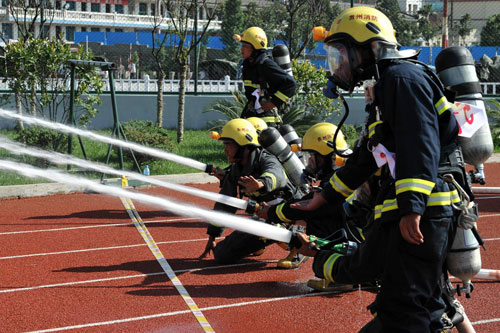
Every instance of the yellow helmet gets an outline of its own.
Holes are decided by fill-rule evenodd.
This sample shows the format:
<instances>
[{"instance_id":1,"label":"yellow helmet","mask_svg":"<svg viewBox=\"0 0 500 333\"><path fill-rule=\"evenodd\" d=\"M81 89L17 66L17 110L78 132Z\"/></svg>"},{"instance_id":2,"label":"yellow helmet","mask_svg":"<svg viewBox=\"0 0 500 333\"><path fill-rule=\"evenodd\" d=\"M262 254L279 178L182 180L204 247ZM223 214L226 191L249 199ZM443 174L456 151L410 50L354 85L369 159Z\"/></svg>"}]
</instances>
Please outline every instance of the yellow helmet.
<instances>
[{"instance_id":1,"label":"yellow helmet","mask_svg":"<svg viewBox=\"0 0 500 333\"><path fill-rule=\"evenodd\" d=\"M324 156L329 154L334 151L332 147L328 145L328 142L333 140L337 126L330 123L322 122L314 125L309 129L306 132L303 137L301 151L314 151ZM348 149L348 147L343 134L340 130L338 136L337 134L336 146L339 151L342 151Z\"/></svg>"},{"instance_id":2,"label":"yellow helmet","mask_svg":"<svg viewBox=\"0 0 500 333\"><path fill-rule=\"evenodd\" d=\"M231 140L235 142L240 146L245 146L250 145L261 146L258 142L258 136L255 127L248 121L245 119L237 118L229 121L223 128L220 134L220 140Z\"/></svg>"},{"instance_id":3,"label":"yellow helmet","mask_svg":"<svg viewBox=\"0 0 500 333\"><path fill-rule=\"evenodd\" d=\"M257 27L251 27L246 29L241 36L237 35L238 34L233 35L233 38L241 42L245 42L252 45L254 49L258 50L259 49L267 49L267 37L265 33L261 28Z\"/></svg>"},{"instance_id":4,"label":"yellow helmet","mask_svg":"<svg viewBox=\"0 0 500 333\"><path fill-rule=\"evenodd\" d=\"M334 21L326 37L325 42L334 41L338 39L345 39L346 37L357 44L365 44L374 41L383 41L394 45L398 45L395 35L395 31L392 24L386 15L374 8L370 7L358 6L360 7L352 7L343 11Z\"/></svg>"},{"instance_id":5,"label":"yellow helmet","mask_svg":"<svg viewBox=\"0 0 500 333\"><path fill-rule=\"evenodd\" d=\"M268 128L267 124L262 118L256 117L251 117L246 119L248 121L254 126L258 134L267 128Z\"/></svg>"}]
</instances>

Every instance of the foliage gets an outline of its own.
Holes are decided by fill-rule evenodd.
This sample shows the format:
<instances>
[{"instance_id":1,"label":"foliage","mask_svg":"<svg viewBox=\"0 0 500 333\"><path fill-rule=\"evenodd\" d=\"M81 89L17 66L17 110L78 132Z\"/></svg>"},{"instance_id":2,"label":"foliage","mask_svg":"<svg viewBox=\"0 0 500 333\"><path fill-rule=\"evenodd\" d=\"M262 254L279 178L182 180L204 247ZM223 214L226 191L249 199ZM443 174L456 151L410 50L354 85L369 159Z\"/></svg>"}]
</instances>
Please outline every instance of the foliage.
<instances>
[{"instance_id":1,"label":"foliage","mask_svg":"<svg viewBox=\"0 0 500 333\"><path fill-rule=\"evenodd\" d=\"M43 127L33 126L28 127L17 131L17 135L15 138L16 141L22 142L29 146L33 146L52 151L56 151L64 152L67 148L67 135L61 135L61 133L55 130L49 129Z\"/></svg>"},{"instance_id":2,"label":"foliage","mask_svg":"<svg viewBox=\"0 0 500 333\"><path fill-rule=\"evenodd\" d=\"M491 130L493 142L495 147L500 147L500 100L489 100L486 104L486 110L488 115L490 128Z\"/></svg>"},{"instance_id":3,"label":"foliage","mask_svg":"<svg viewBox=\"0 0 500 333\"><path fill-rule=\"evenodd\" d=\"M417 29L419 35L430 45L432 41L442 29L440 24L434 23L432 18L434 18L436 14L432 9L432 4L426 4L418 11L417 16L418 14L417 24L418 28Z\"/></svg>"},{"instance_id":4,"label":"foliage","mask_svg":"<svg viewBox=\"0 0 500 333\"><path fill-rule=\"evenodd\" d=\"M125 135L128 141L135 142L142 145L168 151L172 150L174 146L170 139L169 139L167 130L161 127L159 127L154 123L150 121L133 120L122 124ZM148 155L138 153L134 153L135 156L139 163L140 163L157 159ZM126 153L131 157L130 152Z\"/></svg>"},{"instance_id":5,"label":"foliage","mask_svg":"<svg viewBox=\"0 0 500 333\"><path fill-rule=\"evenodd\" d=\"M297 91L298 93L292 101L292 105L302 105L305 109L305 111L321 119L328 119L332 114L340 112L340 102L332 102L332 100L324 96L322 91L327 79L327 72L323 69L318 69L308 61L301 61L293 60L292 65L293 72L297 83Z\"/></svg>"},{"instance_id":6,"label":"foliage","mask_svg":"<svg viewBox=\"0 0 500 333\"><path fill-rule=\"evenodd\" d=\"M481 32L481 37L480 46L495 46L500 45L500 14L496 14L489 17L487 22Z\"/></svg>"},{"instance_id":7,"label":"foliage","mask_svg":"<svg viewBox=\"0 0 500 333\"><path fill-rule=\"evenodd\" d=\"M222 42L225 46L224 53L226 59L237 62L240 58L240 43L233 39L233 34L237 33L240 34L244 31L244 16L241 7L241 0L229 0L224 3L223 8L223 15L220 33Z\"/></svg>"},{"instance_id":8,"label":"foliage","mask_svg":"<svg viewBox=\"0 0 500 333\"><path fill-rule=\"evenodd\" d=\"M47 116L52 121L68 122L70 114L69 95L70 88L68 84L71 72L68 60L72 59L79 60L92 60L92 54L82 49L72 52L69 45L58 39L51 40L47 39L35 39L30 37L25 39L20 39L14 43L7 44L5 48L6 66L6 74L9 78L8 82L9 88L21 96L21 101L25 109L34 115ZM89 66L75 66L75 75L80 80L75 90L74 115L80 125L85 125L98 112L94 106L101 103L99 96L102 91L103 83L96 70ZM58 114L61 104L64 110L62 115ZM90 92L96 93L91 95Z\"/></svg>"},{"instance_id":9,"label":"foliage","mask_svg":"<svg viewBox=\"0 0 500 333\"><path fill-rule=\"evenodd\" d=\"M396 36L399 44L404 45L414 45L414 33L412 24L408 18L403 16L397 0L378 0L376 4L376 8L382 12L388 17L392 24L396 32Z\"/></svg>"},{"instance_id":10,"label":"foliage","mask_svg":"<svg viewBox=\"0 0 500 333\"><path fill-rule=\"evenodd\" d=\"M211 130L220 131L227 121L232 119L239 118L243 109L247 102L245 95L241 91L233 92L233 100L223 99L217 101L207 107L203 112L215 112L219 113L225 117L222 119L212 120L207 123L207 128Z\"/></svg>"},{"instance_id":11,"label":"foliage","mask_svg":"<svg viewBox=\"0 0 500 333\"><path fill-rule=\"evenodd\" d=\"M471 21L471 17L469 13L463 15L460 19L458 23L455 23L453 27L456 32L460 37L465 46L465 40L467 36L469 36L472 30Z\"/></svg>"}]
</instances>

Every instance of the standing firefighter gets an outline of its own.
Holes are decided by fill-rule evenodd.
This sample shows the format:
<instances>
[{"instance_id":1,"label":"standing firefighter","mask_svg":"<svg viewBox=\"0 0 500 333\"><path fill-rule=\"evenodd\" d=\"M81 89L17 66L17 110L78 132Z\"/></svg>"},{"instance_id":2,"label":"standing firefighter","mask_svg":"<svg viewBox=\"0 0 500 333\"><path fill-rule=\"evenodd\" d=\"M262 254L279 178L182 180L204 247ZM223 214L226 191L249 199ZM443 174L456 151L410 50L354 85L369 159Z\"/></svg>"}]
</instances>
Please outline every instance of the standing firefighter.
<instances>
[{"instance_id":1,"label":"standing firefighter","mask_svg":"<svg viewBox=\"0 0 500 333\"><path fill-rule=\"evenodd\" d=\"M296 83L292 76L286 73L269 55L267 51L267 38L265 33L260 27L249 27L241 36L235 34L234 38L241 42L241 53L244 60L243 65L242 75L244 83L245 93L248 102L241 114L242 119L256 116L261 118L266 122L268 126L275 127L280 124L280 119L278 111L281 110L294 94L296 87Z\"/></svg>"},{"instance_id":2,"label":"standing firefighter","mask_svg":"<svg viewBox=\"0 0 500 333\"><path fill-rule=\"evenodd\" d=\"M223 171L218 170L214 175L221 179L221 194L235 197L246 196L257 202L268 201L276 202L290 197L294 191L293 185L287 180L282 166L276 157L261 148L258 142L257 132L252 124L244 119L233 119L226 124L217 138L222 141L225 147L224 151L231 165ZM253 235L238 231L233 232L223 240L216 244L215 238L221 236L225 229L214 225L209 225L207 231L209 237L204 253L199 257L203 258L212 250L216 261L222 264L229 264L237 262L253 253L260 252L269 244L274 242ZM234 213L238 209L221 203L216 203L213 209L230 213Z\"/></svg>"},{"instance_id":3,"label":"standing firefighter","mask_svg":"<svg viewBox=\"0 0 500 333\"><path fill-rule=\"evenodd\" d=\"M353 256L343 256L324 249L319 251L302 245L300 252L315 256L313 268L317 277L340 283L364 282L380 275L382 287L371 310L377 316L361 331L366 332L434 332L442 330L441 316L444 310L439 282L449 244L448 237L454 228L457 215L451 204L461 201L455 186L445 180L445 174L452 174L463 188L469 189L460 150L457 145L458 126L441 84L430 71L416 65L410 60L418 54L413 51L399 51L392 24L384 14L374 8L356 7L343 11L334 21L329 32L325 34L325 42L331 74L329 85L337 93L337 87L349 92L364 80L375 79L374 94L373 122L368 124L369 131L354 151L354 155L348 159L345 167L335 172L328 185L304 209L313 209L327 202L343 201L376 171L379 165L383 165L379 191L375 200L372 230ZM309 243L305 236L302 242Z\"/></svg>"}]
</instances>

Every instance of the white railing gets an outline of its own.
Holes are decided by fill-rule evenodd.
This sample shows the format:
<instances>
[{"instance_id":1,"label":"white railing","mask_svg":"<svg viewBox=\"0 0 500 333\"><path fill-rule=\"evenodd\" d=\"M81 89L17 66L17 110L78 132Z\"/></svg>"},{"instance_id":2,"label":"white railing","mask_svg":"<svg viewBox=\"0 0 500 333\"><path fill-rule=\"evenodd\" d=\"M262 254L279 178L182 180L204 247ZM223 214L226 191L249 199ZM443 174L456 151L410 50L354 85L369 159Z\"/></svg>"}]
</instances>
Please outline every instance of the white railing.
<instances>
[{"instance_id":1,"label":"white railing","mask_svg":"<svg viewBox=\"0 0 500 333\"><path fill-rule=\"evenodd\" d=\"M143 27L154 27L156 18L157 24L162 29L168 29L173 27L171 19L145 15L122 14L114 13L108 13L81 11L60 10L52 9L45 9L44 13L46 18L60 24L71 24L80 23L84 20L86 25L90 25L101 26L105 25L112 26L128 26L136 28L140 26ZM14 8L2 7L0 10L0 16L4 16L8 15L13 18L15 17L22 21L31 21L36 14L39 20L40 14L38 10L32 9L25 10L22 8ZM208 29L213 30L220 30L220 25L221 21L211 21ZM199 27L203 26L209 21L200 19L198 22ZM188 26L193 27L194 19L189 19Z\"/></svg>"},{"instance_id":2,"label":"white railing","mask_svg":"<svg viewBox=\"0 0 500 333\"><path fill-rule=\"evenodd\" d=\"M198 80L197 93L230 93L236 91L243 91L243 81L237 80L223 79L225 80ZM115 92L156 92L158 88L158 80L154 79L115 79ZM500 95L500 82L481 82L481 87L484 95ZM169 93L177 93L179 88L179 80L164 80L164 92ZM8 80L0 76L0 90L10 90ZM194 92L194 80L186 80L186 92ZM110 91L110 81L104 77L103 82L105 91ZM354 91L355 94L363 94L363 87L357 87ZM66 88L69 89L70 80L65 80Z\"/></svg>"},{"instance_id":3,"label":"white railing","mask_svg":"<svg viewBox=\"0 0 500 333\"><path fill-rule=\"evenodd\" d=\"M202 93L229 93L243 90L243 82L240 80L227 80L198 80L197 92ZM154 79L115 79L114 82L116 92L156 92L158 88L158 80ZM164 87L163 91L167 93L177 93L179 88L179 80L164 80ZM10 90L8 79L0 77L0 90ZM194 80L186 80L186 92L194 92ZM54 83L51 85L60 87L65 86L69 91L70 87L70 80L68 79L63 82ZM103 79L104 87L104 91L110 91L110 81L107 79Z\"/></svg>"}]
</instances>

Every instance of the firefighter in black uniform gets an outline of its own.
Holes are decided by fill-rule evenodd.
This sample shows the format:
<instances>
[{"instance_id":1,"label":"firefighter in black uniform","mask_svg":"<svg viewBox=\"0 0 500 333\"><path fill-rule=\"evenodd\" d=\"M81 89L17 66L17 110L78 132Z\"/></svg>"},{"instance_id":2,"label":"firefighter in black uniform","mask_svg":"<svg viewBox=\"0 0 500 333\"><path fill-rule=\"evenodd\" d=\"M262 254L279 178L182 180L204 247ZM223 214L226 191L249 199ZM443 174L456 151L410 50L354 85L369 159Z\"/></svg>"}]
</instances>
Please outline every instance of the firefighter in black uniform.
<instances>
[{"instance_id":1,"label":"firefighter in black uniform","mask_svg":"<svg viewBox=\"0 0 500 333\"><path fill-rule=\"evenodd\" d=\"M258 142L257 132L251 123L244 119L232 119L223 128L218 139L224 143L226 156L231 165L223 171L218 169L213 175L221 180L221 194L235 197L239 196L246 196L258 202L266 201L277 202L282 198L289 199L294 192L294 187L287 179L282 166L276 157L261 148ZM203 258L212 250L216 261L222 264L229 264L234 263L254 253L262 250L272 242L253 235L238 231L233 232L223 240L216 244L215 238L222 235L224 228L209 224L207 231L209 238L205 250L199 258ZM221 203L216 203L213 209L234 214L238 209Z\"/></svg>"},{"instance_id":2,"label":"firefighter in black uniform","mask_svg":"<svg viewBox=\"0 0 500 333\"><path fill-rule=\"evenodd\" d=\"M340 202L325 209L319 209L313 212L307 212L292 207L302 201L311 199L314 192L324 187L331 177L335 169L344 165L345 159L335 154L333 149L330 145L337 127L330 123L321 122L314 125L304 134L300 148L306 166L303 176L308 179L303 181L310 183L312 179L319 181L319 186L315 186L311 192L299 199L290 200L277 205L267 206L263 209L258 211L257 215L262 218L279 223L291 224L301 220L306 223L307 233L318 237L325 238L343 228L342 203ZM352 288L352 285L342 285L315 280L310 280L307 286L320 291L327 291ZM292 249L287 257L277 262L277 266L281 268L297 268L304 257L296 257L296 250ZM336 140L337 150L349 154L349 148L341 131ZM361 237L356 227L352 226L357 237Z\"/></svg>"},{"instance_id":3,"label":"firefighter in black uniform","mask_svg":"<svg viewBox=\"0 0 500 333\"><path fill-rule=\"evenodd\" d=\"M242 119L256 116L261 118L271 127L277 127L280 123L279 111L283 109L295 93L296 83L292 76L286 73L267 53L267 38L265 33L260 27L250 27L240 36L235 33L234 38L241 42L241 53L244 60L243 62L242 77L244 82L245 94L248 101L241 114Z\"/></svg>"},{"instance_id":4,"label":"firefighter in black uniform","mask_svg":"<svg viewBox=\"0 0 500 333\"><path fill-rule=\"evenodd\" d=\"M372 310L377 316L361 330L365 332L436 332L442 329L441 316L444 310L439 283L448 246L448 237L454 227L457 214L451 205L460 201L459 193L454 186L444 180L443 175L451 173L465 189L469 185L457 143L458 126L453 114L452 105L445 96L442 86L432 73L410 62L418 53L410 51L399 51L392 24L383 13L371 7L355 7L344 11L335 20L324 41L331 72L330 83L350 92L361 81L375 78L373 112L378 113L370 119L379 119L367 125L370 131L348 160L345 167L335 172L328 185L302 209L315 209L323 204L344 200L383 164L379 190L375 201L372 229L353 256L346 256L326 250L317 251L305 235L299 235L305 244L299 249L303 254L315 256L313 268L318 277L341 283L356 283L380 277L382 286Z\"/></svg>"}]
</instances>

